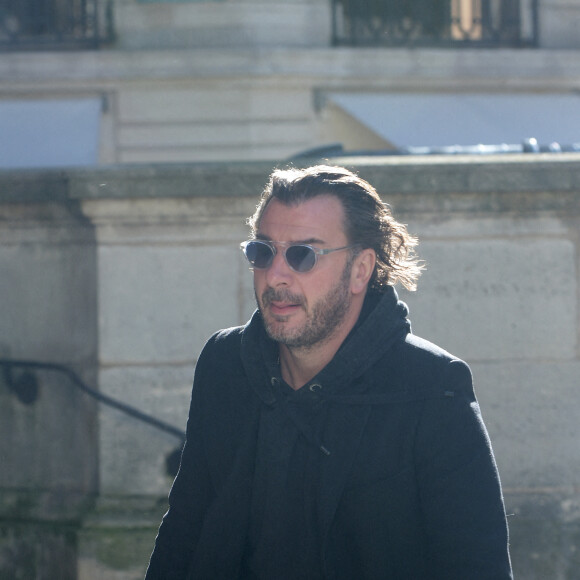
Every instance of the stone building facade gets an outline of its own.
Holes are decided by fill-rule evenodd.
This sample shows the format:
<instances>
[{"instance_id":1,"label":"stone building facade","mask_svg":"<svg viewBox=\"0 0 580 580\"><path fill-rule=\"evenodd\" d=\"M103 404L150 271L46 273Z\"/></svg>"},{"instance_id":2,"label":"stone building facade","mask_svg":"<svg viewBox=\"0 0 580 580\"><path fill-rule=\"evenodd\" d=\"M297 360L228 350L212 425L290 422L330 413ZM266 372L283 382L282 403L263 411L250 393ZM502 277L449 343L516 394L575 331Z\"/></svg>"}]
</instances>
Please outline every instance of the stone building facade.
<instances>
[{"instance_id":1,"label":"stone building facade","mask_svg":"<svg viewBox=\"0 0 580 580\"><path fill-rule=\"evenodd\" d=\"M374 150L392 147L387 136L376 131L377 118L366 124L336 103L335 95L466 95L546 95L542 110L529 113L537 120L554 107L549 95L575 95L580 79L578 24L580 20L580 6L568 0L517 1L522 39L519 44L495 40L458 43L443 39L412 45L412 39L382 46L383 34L355 46L335 40L338 19L331 0L156 0L68 0L72 2L98 2L103 40L97 49L83 50L41 41L24 51L10 36L0 34L0 121L7 106L48 106L46 115L59 120L56 128L35 132L32 141L53 141L64 148L79 126L66 124L66 115L56 111L57 104L92 103L91 124L81 136L82 148L96 150L90 158L77 161L71 152L54 163L58 165L77 164L146 163L284 159L313 148L340 142L346 150ZM30 138L21 145L20 160L31 152ZM484 5L514 4L514 0L488 0ZM41 154L28 165L50 164ZM0 12L0 31L12 21ZM6 153L17 147L12 138L11 145L0 143ZM24 108L22 124L33 118ZM522 134L519 141L536 135ZM63 0L41 0L52 4ZM480 142L474 133L474 145Z\"/></svg>"},{"instance_id":2,"label":"stone building facade","mask_svg":"<svg viewBox=\"0 0 580 580\"><path fill-rule=\"evenodd\" d=\"M511 533L511 548L516 577L528 580L577 578L580 535L578 484L580 341L580 154L551 154L473 157L452 156L344 158L334 161L352 167L376 185L395 213L421 239L420 253L428 265L417 293L401 292L410 307L414 332L441 345L471 363L475 386L495 449L505 493ZM253 310L251 278L238 246L247 235L245 219L251 213L272 166L270 162L251 162L0 172L0 288L4 302L0 314L0 357L63 364L99 392L180 430L184 430L195 361L205 340L215 329L243 323ZM166 461L179 445L179 438L109 405L97 403L60 372L32 369L38 381L38 393L27 399L22 367L0 378L0 578L33 578L138 580L143 575L172 479Z\"/></svg>"},{"instance_id":3,"label":"stone building facade","mask_svg":"<svg viewBox=\"0 0 580 580\"><path fill-rule=\"evenodd\" d=\"M538 1L536 41L515 46L352 46L334 43L332 3L328 0L246 0L186 1L114 0L101 4L104 42L89 50L55 45L19 46L7 42L0 12L0 124L14 111L46 111L57 121L23 143L0 140L0 358L64 364L88 386L180 430L184 429L194 364L205 339L217 328L245 322L253 307L251 280L237 246L246 236L245 221L270 171L302 152L338 143L345 151L365 151L373 155L331 159L354 168L368 178L419 238L428 267L417 294L406 294L415 332L466 359L474 370L476 389L492 437L506 493L516 577L526 580L578 579L580 535L578 437L580 358L580 159L576 153L477 155L393 155L391 137L342 106L338 96L456 95L541 96L548 111L554 96L572 98L580 85L579 36L580 6L569 0ZM166 462L179 444L179 438L97 400L56 369L36 370L37 383L19 367L7 372L3 368L0 377L0 579L131 580L142 577L171 482ZM46 154L69 142L74 134L92 156L76 162L73 146L49 166ZM67 113L76 104L94 120L79 138ZM30 148L46 156L14 168L1 159L24 160Z\"/></svg>"}]
</instances>

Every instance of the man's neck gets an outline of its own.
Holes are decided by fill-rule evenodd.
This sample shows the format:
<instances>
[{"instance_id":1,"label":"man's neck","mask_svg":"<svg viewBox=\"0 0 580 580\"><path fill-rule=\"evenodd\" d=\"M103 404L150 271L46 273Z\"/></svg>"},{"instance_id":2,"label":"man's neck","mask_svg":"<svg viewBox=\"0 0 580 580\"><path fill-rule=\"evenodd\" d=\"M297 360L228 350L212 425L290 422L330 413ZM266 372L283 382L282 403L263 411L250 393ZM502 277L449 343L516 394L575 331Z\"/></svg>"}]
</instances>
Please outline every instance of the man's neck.
<instances>
[{"instance_id":1,"label":"man's neck","mask_svg":"<svg viewBox=\"0 0 580 580\"><path fill-rule=\"evenodd\" d=\"M314 347L312 348L290 349L284 345L280 345L280 364L282 377L294 390L298 390L321 371L332 359L336 351L332 352L320 353L318 348Z\"/></svg>"},{"instance_id":2,"label":"man's neck","mask_svg":"<svg viewBox=\"0 0 580 580\"><path fill-rule=\"evenodd\" d=\"M337 328L335 332L325 340L310 347L294 348L279 343L279 353L282 378L296 391L307 383L329 364L358 320L362 306L362 303L359 308L355 308L344 324Z\"/></svg>"}]
</instances>

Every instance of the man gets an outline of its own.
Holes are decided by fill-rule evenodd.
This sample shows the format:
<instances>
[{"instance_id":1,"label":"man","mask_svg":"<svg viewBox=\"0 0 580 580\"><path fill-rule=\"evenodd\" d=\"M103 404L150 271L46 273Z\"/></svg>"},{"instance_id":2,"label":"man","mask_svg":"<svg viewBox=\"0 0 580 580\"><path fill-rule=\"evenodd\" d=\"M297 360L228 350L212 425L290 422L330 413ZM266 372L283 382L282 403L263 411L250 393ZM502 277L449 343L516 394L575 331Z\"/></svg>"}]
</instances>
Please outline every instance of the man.
<instances>
[{"instance_id":1,"label":"man","mask_svg":"<svg viewBox=\"0 0 580 580\"><path fill-rule=\"evenodd\" d=\"M343 168L320 166L274 171L251 223L252 236L242 247L253 271L257 310L246 326L220 331L208 341L197 364L185 446L180 470L170 494L170 508L161 525L146 580L173 579L336 580L385 579L501 580L511 578L506 522L498 475L467 365L438 347L411 334L406 305L399 301L393 287L398 282L413 290L422 267L414 253L415 239L395 219L370 184Z\"/></svg>"}]
</instances>

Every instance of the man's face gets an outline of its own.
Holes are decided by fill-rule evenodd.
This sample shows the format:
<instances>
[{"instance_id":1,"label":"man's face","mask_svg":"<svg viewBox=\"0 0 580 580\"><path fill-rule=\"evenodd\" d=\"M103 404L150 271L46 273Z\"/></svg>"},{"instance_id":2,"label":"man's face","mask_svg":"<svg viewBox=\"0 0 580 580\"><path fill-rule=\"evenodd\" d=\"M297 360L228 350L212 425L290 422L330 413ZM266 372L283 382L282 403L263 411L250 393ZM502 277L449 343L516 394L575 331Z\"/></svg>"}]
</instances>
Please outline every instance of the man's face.
<instances>
[{"instance_id":1,"label":"man's face","mask_svg":"<svg viewBox=\"0 0 580 580\"><path fill-rule=\"evenodd\" d=\"M308 348L321 343L332 336L345 322L351 307L350 274L351 266L349 250L341 251L318 257L318 261L312 270L304 273L297 273L290 268L284 258L284 246L276 246L277 252L270 267L264 270L254 269L254 283L257 301L268 333L271 338L291 348ZM287 206L276 200L272 200L267 207L258 226L256 238L276 242L306 243L321 249L342 247L348 245L343 226L344 211L339 200L331 195L322 195L295 206Z\"/></svg>"}]
</instances>

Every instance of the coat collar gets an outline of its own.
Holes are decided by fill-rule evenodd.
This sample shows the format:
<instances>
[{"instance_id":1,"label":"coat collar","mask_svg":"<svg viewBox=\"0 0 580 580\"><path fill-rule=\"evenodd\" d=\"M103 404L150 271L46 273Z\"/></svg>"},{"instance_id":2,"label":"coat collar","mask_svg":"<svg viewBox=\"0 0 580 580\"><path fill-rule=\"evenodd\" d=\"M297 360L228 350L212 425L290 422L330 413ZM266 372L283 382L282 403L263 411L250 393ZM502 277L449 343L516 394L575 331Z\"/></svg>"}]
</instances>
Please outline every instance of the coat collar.
<instances>
[{"instance_id":1,"label":"coat collar","mask_svg":"<svg viewBox=\"0 0 580 580\"><path fill-rule=\"evenodd\" d=\"M389 286L383 294L371 293L367 294L359 319L332 360L308 383L321 385L320 395L326 397L345 397L345 399L364 394L366 389L353 391L353 384L391 348L394 342L410 332L410 323L407 318L408 312L407 306L399 300L395 289ZM245 372L253 388L265 404L272 405L276 399L275 391L271 386L278 367L278 345L267 336L260 311L256 310L248 324L244 327L242 335L241 352Z\"/></svg>"}]
</instances>

